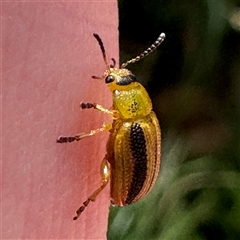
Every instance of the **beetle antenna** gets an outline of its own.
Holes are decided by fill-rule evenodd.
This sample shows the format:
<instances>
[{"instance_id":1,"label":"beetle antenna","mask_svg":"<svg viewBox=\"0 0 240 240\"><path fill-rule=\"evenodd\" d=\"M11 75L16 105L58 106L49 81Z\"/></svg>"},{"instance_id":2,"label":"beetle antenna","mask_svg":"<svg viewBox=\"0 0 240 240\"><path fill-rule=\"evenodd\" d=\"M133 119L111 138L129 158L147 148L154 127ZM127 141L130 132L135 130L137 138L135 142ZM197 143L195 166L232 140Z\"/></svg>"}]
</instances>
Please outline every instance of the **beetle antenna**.
<instances>
[{"instance_id":1,"label":"beetle antenna","mask_svg":"<svg viewBox=\"0 0 240 240\"><path fill-rule=\"evenodd\" d=\"M98 42L102 52L104 62L108 70L109 69L110 71L109 66L106 59L106 54L104 46L102 41L98 34L94 33L93 35L96 39Z\"/></svg>"},{"instance_id":2,"label":"beetle antenna","mask_svg":"<svg viewBox=\"0 0 240 240\"><path fill-rule=\"evenodd\" d=\"M136 57L128 61L127 62L122 64L121 67L121 68L125 68L128 65L132 63L134 63L140 60L148 55L154 51L164 40L166 36L165 33L161 33L158 38L152 45L139 55Z\"/></svg>"},{"instance_id":3,"label":"beetle antenna","mask_svg":"<svg viewBox=\"0 0 240 240\"><path fill-rule=\"evenodd\" d=\"M109 66L112 68L114 68L116 65L116 60L113 58L111 58L112 61L114 63Z\"/></svg>"}]
</instances>

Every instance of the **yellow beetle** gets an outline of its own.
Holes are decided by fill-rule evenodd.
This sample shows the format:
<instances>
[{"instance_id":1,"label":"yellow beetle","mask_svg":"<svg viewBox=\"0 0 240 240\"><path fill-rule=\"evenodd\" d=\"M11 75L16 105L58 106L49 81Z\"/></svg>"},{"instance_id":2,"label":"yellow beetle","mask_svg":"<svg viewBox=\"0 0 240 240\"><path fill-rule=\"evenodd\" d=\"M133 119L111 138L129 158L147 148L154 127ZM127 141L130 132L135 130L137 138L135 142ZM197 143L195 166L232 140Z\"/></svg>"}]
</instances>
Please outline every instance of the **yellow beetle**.
<instances>
[{"instance_id":1,"label":"yellow beetle","mask_svg":"<svg viewBox=\"0 0 240 240\"><path fill-rule=\"evenodd\" d=\"M107 109L96 103L80 103L82 109L94 108L110 115L113 119L113 123L104 123L101 128L92 130L90 132L78 134L74 136L66 137L59 137L56 142L61 143L77 141L83 138L94 135L100 132L107 131L111 132L106 146L106 154L102 162L101 167L102 184L83 204L76 212L78 214L72 219L76 220L84 210L90 201L94 201L98 195L108 183L110 179L110 192L111 204L119 206L127 205L136 202L147 194L153 186L157 178L160 166L160 144L161 140L159 123L155 114L152 110L152 103L150 98L144 87L137 81L135 76L125 67L129 64L140 60L156 49L162 42L165 38L165 34L161 33L157 40L145 51L138 56L122 64L120 69L115 67L115 60L113 59L113 65L108 65L106 58L105 50L101 39L97 34L93 34L100 46L105 64L107 69L102 77L92 76L96 79L104 79L112 93L113 103L111 108Z\"/></svg>"}]
</instances>

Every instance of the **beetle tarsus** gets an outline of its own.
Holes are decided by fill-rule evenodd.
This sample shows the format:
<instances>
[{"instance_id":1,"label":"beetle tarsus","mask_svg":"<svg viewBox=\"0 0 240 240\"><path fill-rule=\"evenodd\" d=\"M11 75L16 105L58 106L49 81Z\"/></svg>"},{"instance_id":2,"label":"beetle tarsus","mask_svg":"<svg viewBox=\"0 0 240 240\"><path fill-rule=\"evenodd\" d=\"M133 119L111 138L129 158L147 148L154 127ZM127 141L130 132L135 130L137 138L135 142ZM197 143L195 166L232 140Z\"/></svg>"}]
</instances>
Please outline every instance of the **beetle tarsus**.
<instances>
[{"instance_id":1,"label":"beetle tarsus","mask_svg":"<svg viewBox=\"0 0 240 240\"><path fill-rule=\"evenodd\" d=\"M60 136L56 141L58 143L63 143L72 142L76 140L78 141L79 140L81 139L76 139L76 137L71 137L73 136L67 137Z\"/></svg>"},{"instance_id":2,"label":"beetle tarsus","mask_svg":"<svg viewBox=\"0 0 240 240\"><path fill-rule=\"evenodd\" d=\"M95 108L96 106L96 104L94 103L87 103L81 102L80 105L81 108L84 109Z\"/></svg>"},{"instance_id":3,"label":"beetle tarsus","mask_svg":"<svg viewBox=\"0 0 240 240\"><path fill-rule=\"evenodd\" d=\"M90 201L94 202L96 199L98 195L105 187L108 183L110 174L109 166L107 161L108 160L104 158L101 165L102 183L102 185L90 195L87 199L80 207L76 212L76 216L72 219L75 220L77 220L80 216L82 212L83 212L90 202Z\"/></svg>"},{"instance_id":4,"label":"beetle tarsus","mask_svg":"<svg viewBox=\"0 0 240 240\"><path fill-rule=\"evenodd\" d=\"M73 220L77 220L80 216L81 214L85 209L88 205L91 200L89 197L83 204L76 212L77 215L73 218Z\"/></svg>"}]
</instances>

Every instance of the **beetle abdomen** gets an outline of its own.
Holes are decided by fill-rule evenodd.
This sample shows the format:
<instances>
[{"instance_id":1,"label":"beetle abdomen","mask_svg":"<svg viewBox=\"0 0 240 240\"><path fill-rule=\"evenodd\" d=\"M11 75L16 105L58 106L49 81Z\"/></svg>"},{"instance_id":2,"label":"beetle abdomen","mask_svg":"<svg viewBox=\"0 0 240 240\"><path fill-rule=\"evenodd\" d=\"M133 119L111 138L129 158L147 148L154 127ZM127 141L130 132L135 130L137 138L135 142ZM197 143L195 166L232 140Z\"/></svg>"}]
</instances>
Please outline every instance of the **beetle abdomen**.
<instances>
[{"instance_id":1,"label":"beetle abdomen","mask_svg":"<svg viewBox=\"0 0 240 240\"><path fill-rule=\"evenodd\" d=\"M107 151L108 149L107 157L111 166L111 196L112 204L120 206L127 205L137 201L148 193L152 187L158 174L160 162L160 129L155 115L152 111L149 115L138 120L130 121L116 122L115 131L110 134ZM114 148L114 151L109 150Z\"/></svg>"}]
</instances>

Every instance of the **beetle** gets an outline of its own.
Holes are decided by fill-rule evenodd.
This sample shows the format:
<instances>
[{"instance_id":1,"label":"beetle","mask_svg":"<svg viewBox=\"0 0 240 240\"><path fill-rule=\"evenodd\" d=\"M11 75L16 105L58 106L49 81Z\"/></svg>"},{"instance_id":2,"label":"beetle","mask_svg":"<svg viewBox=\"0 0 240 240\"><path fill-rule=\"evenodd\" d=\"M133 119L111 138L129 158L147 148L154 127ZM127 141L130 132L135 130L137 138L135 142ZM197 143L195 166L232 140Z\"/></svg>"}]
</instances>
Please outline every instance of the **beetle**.
<instances>
[{"instance_id":1,"label":"beetle","mask_svg":"<svg viewBox=\"0 0 240 240\"><path fill-rule=\"evenodd\" d=\"M109 131L110 133L106 146L106 154L101 163L100 172L102 179L102 184L98 189L93 192L76 212L76 215L73 220L77 219L88 205L90 201L94 201L110 180L110 197L112 205L121 206L132 204L145 196L152 188L157 178L160 166L160 160L161 136L159 123L155 114L152 109L152 102L145 88L138 82L136 78L126 67L127 65L138 61L152 52L162 43L165 38L165 34L161 33L157 40L145 51L136 57L122 64L120 68L115 68L116 62L112 57L113 64L107 64L106 55L103 43L98 34L94 33L93 35L98 42L102 53L104 62L106 66L106 70L102 77L92 76L95 79L104 79L109 88L112 93L113 102L112 107L108 109L96 103L80 103L81 109L96 109L111 116L114 122L110 123L104 123L100 128L92 130L88 132L66 137L60 136L57 140L58 143L62 143L78 141L86 137L92 136L105 131Z\"/></svg>"}]
</instances>

